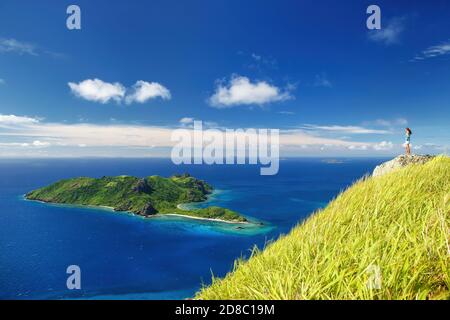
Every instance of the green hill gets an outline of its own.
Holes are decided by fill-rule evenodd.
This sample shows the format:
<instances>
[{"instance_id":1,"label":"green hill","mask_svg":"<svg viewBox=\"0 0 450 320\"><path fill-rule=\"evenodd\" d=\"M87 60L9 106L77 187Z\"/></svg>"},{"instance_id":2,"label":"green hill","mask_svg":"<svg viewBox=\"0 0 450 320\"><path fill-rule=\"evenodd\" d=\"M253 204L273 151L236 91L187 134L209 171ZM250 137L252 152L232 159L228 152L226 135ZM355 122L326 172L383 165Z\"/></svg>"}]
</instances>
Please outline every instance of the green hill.
<instances>
[{"instance_id":1,"label":"green hill","mask_svg":"<svg viewBox=\"0 0 450 320\"><path fill-rule=\"evenodd\" d=\"M233 222L247 222L246 218L231 210L218 207L212 207L190 210L183 210L178 208L179 204L204 201L213 189L208 183L185 174L166 178L158 176L152 176L142 179L130 176L104 177L99 179L84 177L62 180L51 185L31 192L26 195L26 199L53 203L79 205L100 206L112 207L115 211L127 211L147 217L157 214L179 214L198 218L215 219Z\"/></svg>"},{"instance_id":2,"label":"green hill","mask_svg":"<svg viewBox=\"0 0 450 320\"><path fill-rule=\"evenodd\" d=\"M256 250L248 261L236 261L235 269L222 280L215 278L211 286L203 288L195 297L201 299L450 299L450 157L439 156L425 164L414 164L382 176L362 179L340 195L323 210L314 214L302 224L294 228L289 234L270 244L261 252Z\"/></svg>"}]
</instances>

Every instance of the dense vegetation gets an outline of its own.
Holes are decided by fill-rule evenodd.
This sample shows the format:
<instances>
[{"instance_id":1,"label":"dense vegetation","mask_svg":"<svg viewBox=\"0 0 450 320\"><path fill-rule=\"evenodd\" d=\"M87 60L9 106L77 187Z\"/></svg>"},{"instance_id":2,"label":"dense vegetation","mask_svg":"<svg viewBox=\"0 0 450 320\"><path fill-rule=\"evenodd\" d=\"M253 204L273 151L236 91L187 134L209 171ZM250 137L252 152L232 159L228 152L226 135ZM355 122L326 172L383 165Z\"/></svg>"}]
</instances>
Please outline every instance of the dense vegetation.
<instances>
[{"instance_id":1,"label":"dense vegetation","mask_svg":"<svg viewBox=\"0 0 450 320\"><path fill-rule=\"evenodd\" d=\"M228 209L217 207L210 207L201 209L185 210L177 208L179 204L204 201L213 189L210 185L187 174L166 178L158 176L152 176L142 179L130 176L104 177L99 179L84 177L62 180L46 187L32 191L25 196L30 200L36 200L53 203L98 206L105 206L110 207L117 211L128 211L145 216L150 216L158 213L162 214L173 213L196 217L242 222L248 221L235 212Z\"/></svg>"},{"instance_id":2,"label":"dense vegetation","mask_svg":"<svg viewBox=\"0 0 450 320\"><path fill-rule=\"evenodd\" d=\"M439 156L423 165L414 164L382 176L362 179L340 195L323 210L313 215L303 223L292 230L289 234L270 244L262 251L255 250L249 261L238 260L233 271L222 280L215 278L211 286L203 288L196 298L205 299L450 299L450 240L449 236L450 218L450 157Z\"/></svg>"}]
</instances>

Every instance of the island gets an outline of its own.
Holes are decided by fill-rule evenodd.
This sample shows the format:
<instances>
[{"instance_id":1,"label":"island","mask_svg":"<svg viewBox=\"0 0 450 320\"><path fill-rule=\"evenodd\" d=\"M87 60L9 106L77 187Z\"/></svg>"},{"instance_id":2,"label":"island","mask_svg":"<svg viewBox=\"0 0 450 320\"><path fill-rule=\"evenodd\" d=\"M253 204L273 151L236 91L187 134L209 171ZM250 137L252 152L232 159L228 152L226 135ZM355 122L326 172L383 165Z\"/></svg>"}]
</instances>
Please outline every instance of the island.
<instances>
[{"instance_id":1,"label":"island","mask_svg":"<svg viewBox=\"0 0 450 320\"><path fill-rule=\"evenodd\" d=\"M103 207L107 207L119 212L130 212L147 218L157 215L178 215L191 218L211 220L232 223L250 223L245 217L234 211L216 206L185 210L179 206L182 204L205 201L212 192L214 188L204 181L195 178L186 173L167 178L155 175L144 178L129 176L104 177L100 178L81 177L61 180L48 186L32 191L25 195L26 199L49 203Z\"/></svg>"}]
</instances>

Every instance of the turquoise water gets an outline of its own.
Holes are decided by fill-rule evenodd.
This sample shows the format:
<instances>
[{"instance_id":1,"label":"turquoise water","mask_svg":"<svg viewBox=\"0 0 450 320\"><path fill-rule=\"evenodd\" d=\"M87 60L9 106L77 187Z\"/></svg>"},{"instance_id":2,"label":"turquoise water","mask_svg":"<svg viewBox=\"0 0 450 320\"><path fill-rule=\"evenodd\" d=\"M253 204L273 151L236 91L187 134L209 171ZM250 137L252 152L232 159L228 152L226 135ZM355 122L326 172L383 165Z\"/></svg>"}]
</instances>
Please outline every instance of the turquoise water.
<instances>
[{"instance_id":1,"label":"turquoise water","mask_svg":"<svg viewBox=\"0 0 450 320\"><path fill-rule=\"evenodd\" d=\"M319 159L295 159L282 161L279 174L275 176L260 176L258 167L251 166L175 166L167 159L83 159L79 160L0 160L0 299L182 299L192 296L202 285L210 283L211 275L222 276L229 272L236 258L248 255L255 244L259 247L285 233L315 210L323 206L343 189L375 167L384 159L346 159L341 163L325 163ZM212 184L218 190L208 201L200 206L219 205L238 211L251 218L265 223L263 227L246 226L237 230L236 225L178 217L161 217L146 219L129 214L118 214L106 209L53 205L23 200L23 194L33 189L47 185L59 179L79 176L132 175L140 177L157 174L165 176L187 172ZM66 267L74 264L80 266L82 289L73 291L66 288Z\"/></svg>"}]
</instances>

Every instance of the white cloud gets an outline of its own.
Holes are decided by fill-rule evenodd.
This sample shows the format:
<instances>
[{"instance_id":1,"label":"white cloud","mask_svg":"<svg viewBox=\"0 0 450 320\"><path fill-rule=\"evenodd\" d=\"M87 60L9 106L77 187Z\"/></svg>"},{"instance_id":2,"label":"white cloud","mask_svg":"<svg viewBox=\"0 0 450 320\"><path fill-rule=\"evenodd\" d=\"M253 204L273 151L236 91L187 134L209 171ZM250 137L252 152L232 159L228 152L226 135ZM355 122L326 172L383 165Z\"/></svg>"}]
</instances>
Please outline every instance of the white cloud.
<instances>
[{"instance_id":1,"label":"white cloud","mask_svg":"<svg viewBox=\"0 0 450 320\"><path fill-rule=\"evenodd\" d=\"M337 139L314 136L302 130L295 129L293 130L284 130L280 131L280 146L285 147L296 147L305 148L305 146L311 146L344 147L348 147L352 145L359 146L367 144L363 142L347 141Z\"/></svg>"},{"instance_id":2,"label":"white cloud","mask_svg":"<svg viewBox=\"0 0 450 320\"><path fill-rule=\"evenodd\" d=\"M364 144L360 145L352 145L348 146L348 149L351 150L367 150L368 148L368 146Z\"/></svg>"},{"instance_id":3,"label":"white cloud","mask_svg":"<svg viewBox=\"0 0 450 320\"><path fill-rule=\"evenodd\" d=\"M60 123L39 122L18 127L12 127L0 129L0 135L3 139L8 138L9 140L18 139L36 147L53 146L58 146L77 147L81 146L92 147L146 147L150 145L161 146L167 147L172 145L170 138L172 132L172 128L134 125L103 125L84 123L76 123L72 124Z\"/></svg>"},{"instance_id":4,"label":"white cloud","mask_svg":"<svg viewBox=\"0 0 450 320\"><path fill-rule=\"evenodd\" d=\"M190 117L185 117L181 119L180 118L179 122L182 127L194 128L194 121L198 120L197 119ZM203 129L220 128L219 124L213 121L202 121L201 120Z\"/></svg>"},{"instance_id":5,"label":"white cloud","mask_svg":"<svg viewBox=\"0 0 450 320\"><path fill-rule=\"evenodd\" d=\"M29 147L34 147L38 148L49 147L51 144L48 142L36 140L33 141L29 143L25 142L25 143L14 142L0 143L0 147L20 147L24 148Z\"/></svg>"},{"instance_id":6,"label":"white cloud","mask_svg":"<svg viewBox=\"0 0 450 320\"><path fill-rule=\"evenodd\" d=\"M382 142L374 144L373 147L374 150L380 151L391 150L393 147L394 146L392 142L388 141L382 141Z\"/></svg>"},{"instance_id":7,"label":"white cloud","mask_svg":"<svg viewBox=\"0 0 450 320\"><path fill-rule=\"evenodd\" d=\"M49 142L45 142L38 140L36 140L32 142L32 145L35 147L47 147L51 145Z\"/></svg>"},{"instance_id":8,"label":"white cloud","mask_svg":"<svg viewBox=\"0 0 450 320\"><path fill-rule=\"evenodd\" d=\"M125 103L130 104L134 102L139 103L144 103L149 100L159 97L166 100L171 99L170 91L165 87L158 83L154 82L149 83L149 82L138 80L132 88L132 93L126 94L127 90L120 82L111 83L105 82L99 79L87 79L79 83L69 82L68 84L72 92L79 97L91 101L103 103L107 103L112 100L113 100L119 103L125 100Z\"/></svg>"},{"instance_id":9,"label":"white cloud","mask_svg":"<svg viewBox=\"0 0 450 320\"><path fill-rule=\"evenodd\" d=\"M301 127L302 129L323 131L336 132L352 134L387 134L391 131L383 130L371 129L359 126L346 126L334 125L324 126L308 124L306 124Z\"/></svg>"},{"instance_id":10,"label":"white cloud","mask_svg":"<svg viewBox=\"0 0 450 320\"><path fill-rule=\"evenodd\" d=\"M118 102L122 100L125 95L125 88L119 83L110 83L97 79L88 79L77 83L69 82L68 84L72 92L77 96L87 100L96 102L105 103L109 102L110 100L114 100Z\"/></svg>"},{"instance_id":11,"label":"white cloud","mask_svg":"<svg viewBox=\"0 0 450 320\"><path fill-rule=\"evenodd\" d=\"M382 28L378 30L371 30L367 33L370 40L387 45L395 44L399 42L401 33L405 30L404 24L405 20L404 16L399 18L395 18L388 22L387 26L382 26Z\"/></svg>"},{"instance_id":12,"label":"white cloud","mask_svg":"<svg viewBox=\"0 0 450 320\"><path fill-rule=\"evenodd\" d=\"M394 144L392 142L388 141L382 141L379 143L377 143L373 145L373 147L375 150L379 151L392 150L390 149L394 148Z\"/></svg>"},{"instance_id":13,"label":"white cloud","mask_svg":"<svg viewBox=\"0 0 450 320\"><path fill-rule=\"evenodd\" d=\"M194 118L190 117L185 117L181 119L180 119L179 123L183 125L185 125L190 124L194 122Z\"/></svg>"},{"instance_id":14,"label":"white cloud","mask_svg":"<svg viewBox=\"0 0 450 320\"><path fill-rule=\"evenodd\" d=\"M6 143L0 142L0 147L26 147L30 145L29 143L25 143L9 142Z\"/></svg>"},{"instance_id":15,"label":"white cloud","mask_svg":"<svg viewBox=\"0 0 450 320\"><path fill-rule=\"evenodd\" d=\"M0 115L0 157L13 156L17 157L28 156L80 157L89 156L168 156L175 142L171 141L171 137L174 127L150 126L112 123L108 124L74 123L51 123L41 119L15 115ZM400 146L388 140L374 143L365 141L353 141L349 139L319 136L322 131L311 132L300 129L280 130L280 149L283 155L290 155L299 156L311 154L318 154L337 155L361 154L394 153L400 152ZM424 143L414 149L426 152L442 152L446 146L428 143ZM192 133L194 129L191 125L194 118L186 117L179 120L180 124L187 124L183 128ZM204 130L211 126L204 121ZM325 126L335 130L337 126ZM352 126L342 128L354 128ZM216 128L220 130L225 128ZM360 133L359 129L355 131Z\"/></svg>"},{"instance_id":16,"label":"white cloud","mask_svg":"<svg viewBox=\"0 0 450 320\"><path fill-rule=\"evenodd\" d=\"M295 115L295 112L289 111L280 111L277 113L281 114L286 115Z\"/></svg>"},{"instance_id":17,"label":"white cloud","mask_svg":"<svg viewBox=\"0 0 450 320\"><path fill-rule=\"evenodd\" d=\"M260 61L262 58L262 56L254 53L253 54L252 52L251 57L257 61Z\"/></svg>"},{"instance_id":18,"label":"white cloud","mask_svg":"<svg viewBox=\"0 0 450 320\"><path fill-rule=\"evenodd\" d=\"M348 146L349 151L350 150L355 150L366 151L370 149L368 148L371 148L376 151L388 151L393 149L394 148L394 144L392 142L388 141L382 141L378 143L362 144L356 145L352 144Z\"/></svg>"},{"instance_id":19,"label":"white cloud","mask_svg":"<svg viewBox=\"0 0 450 320\"><path fill-rule=\"evenodd\" d=\"M133 87L133 92L126 96L125 100L127 104L131 104L132 102L143 103L151 99L155 98L160 97L165 100L171 100L171 94L169 90L161 84L154 82L149 83L141 80L136 82L136 83Z\"/></svg>"},{"instance_id":20,"label":"white cloud","mask_svg":"<svg viewBox=\"0 0 450 320\"><path fill-rule=\"evenodd\" d=\"M39 120L40 119L23 116L10 115L6 115L0 114L0 126L13 126L30 124L34 124L39 122Z\"/></svg>"},{"instance_id":21,"label":"white cloud","mask_svg":"<svg viewBox=\"0 0 450 320\"><path fill-rule=\"evenodd\" d=\"M448 154L448 151L450 147L450 145L443 144L429 143L425 143L423 144L413 145L412 147L414 150L421 151L424 153L435 153L435 152Z\"/></svg>"},{"instance_id":22,"label":"white cloud","mask_svg":"<svg viewBox=\"0 0 450 320\"><path fill-rule=\"evenodd\" d=\"M448 145L439 144L433 143L424 143L423 146L424 148L437 150L444 151L447 153L447 151L450 146Z\"/></svg>"},{"instance_id":23,"label":"white cloud","mask_svg":"<svg viewBox=\"0 0 450 320\"><path fill-rule=\"evenodd\" d=\"M166 155L170 154L170 149L175 143L170 139L174 128L125 124L114 124L104 125L85 123L76 123L72 124L62 123L55 123L33 120L27 121L18 121L23 124L19 126L0 127L0 145L1 149L0 156L12 155L23 156L25 151L30 155L40 155L39 151L45 151L50 156L99 156L123 155L132 156L137 155L137 148L143 152L149 152L150 147L159 149L151 152L164 152L160 150L168 150ZM306 145L312 150L316 150L318 146L329 146L329 148L343 149L351 145L360 146L366 143L318 137L298 129L296 130L280 130L280 146L287 152L293 152L301 155ZM8 116L8 119L33 119L20 116ZM203 126L205 130L213 125L206 121ZM189 124L184 128L192 132L193 128ZM188 123L191 119L186 117L183 123ZM31 154L35 149L36 153Z\"/></svg>"},{"instance_id":24,"label":"white cloud","mask_svg":"<svg viewBox=\"0 0 450 320\"><path fill-rule=\"evenodd\" d=\"M428 48L414 58L413 61L422 60L450 54L450 39L449 41L441 43L442 44L432 46Z\"/></svg>"},{"instance_id":25,"label":"white cloud","mask_svg":"<svg viewBox=\"0 0 450 320\"><path fill-rule=\"evenodd\" d=\"M0 115L0 154L4 156L39 156L45 154L45 156L114 156L126 154L132 156L156 154L160 156L167 156L174 144L171 138L173 128L168 127L125 124L114 124L104 125L85 123L52 123L36 118L13 115ZM395 148L391 141L384 141L377 143L371 143L331 137L320 136L320 133L332 131L351 133L366 133L374 130L356 126L314 126L325 130L319 130L310 132L303 129L280 130L280 150L285 154L299 156L308 154L321 154L321 152L346 154L350 152L388 151ZM192 132L194 117L186 117L179 120L180 124L187 130ZM209 128L224 129L215 124L204 122L203 126L205 130Z\"/></svg>"},{"instance_id":26,"label":"white cloud","mask_svg":"<svg viewBox=\"0 0 450 320\"><path fill-rule=\"evenodd\" d=\"M279 88L264 81L258 81L253 83L246 77L237 75L232 77L230 81L227 85L219 84L216 89L215 93L209 98L210 105L219 108L233 107L239 105L262 105L270 103L288 100L293 98L288 91L284 91Z\"/></svg>"},{"instance_id":27,"label":"white cloud","mask_svg":"<svg viewBox=\"0 0 450 320\"><path fill-rule=\"evenodd\" d=\"M276 59L270 56L265 56L260 54L254 53L250 53L248 54L243 52L239 52L238 54L244 56L249 62L244 65L247 68L259 71L259 72L263 72L264 69L277 69L277 64L278 64Z\"/></svg>"},{"instance_id":28,"label":"white cloud","mask_svg":"<svg viewBox=\"0 0 450 320\"><path fill-rule=\"evenodd\" d=\"M403 126L408 124L408 123L407 119L401 118L396 118L398 119L391 120L379 119L375 120L375 124L381 126L389 127L396 126Z\"/></svg>"},{"instance_id":29,"label":"white cloud","mask_svg":"<svg viewBox=\"0 0 450 320\"><path fill-rule=\"evenodd\" d=\"M316 75L314 85L316 87L332 88L333 86L331 82L328 78L326 74L323 73L321 74Z\"/></svg>"},{"instance_id":30,"label":"white cloud","mask_svg":"<svg viewBox=\"0 0 450 320\"><path fill-rule=\"evenodd\" d=\"M61 53L55 52L41 48L39 46L29 43L10 38L11 39L0 38L0 53L14 53L20 55L26 55L37 56L44 55L52 57L58 59L64 58L67 56Z\"/></svg>"},{"instance_id":31,"label":"white cloud","mask_svg":"<svg viewBox=\"0 0 450 320\"><path fill-rule=\"evenodd\" d=\"M29 43L19 41L15 39L8 39L0 38L0 52L9 52L16 53L20 55L27 54L36 56L39 54L37 54L35 46Z\"/></svg>"}]
</instances>

